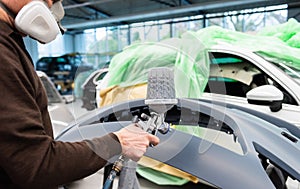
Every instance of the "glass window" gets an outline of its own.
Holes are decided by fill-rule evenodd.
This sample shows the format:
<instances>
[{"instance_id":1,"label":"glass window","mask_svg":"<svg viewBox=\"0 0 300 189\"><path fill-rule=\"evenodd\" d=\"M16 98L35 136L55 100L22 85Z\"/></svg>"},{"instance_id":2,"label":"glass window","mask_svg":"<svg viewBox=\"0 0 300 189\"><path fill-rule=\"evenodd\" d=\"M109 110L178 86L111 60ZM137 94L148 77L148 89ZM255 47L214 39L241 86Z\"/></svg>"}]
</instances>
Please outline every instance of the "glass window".
<instances>
[{"instance_id":1,"label":"glass window","mask_svg":"<svg viewBox=\"0 0 300 189\"><path fill-rule=\"evenodd\" d=\"M51 61L52 63L52 58L50 57L44 57L40 59L39 59L36 64L35 67L36 65L36 70L38 70L46 72L48 71Z\"/></svg>"},{"instance_id":2,"label":"glass window","mask_svg":"<svg viewBox=\"0 0 300 189\"><path fill-rule=\"evenodd\" d=\"M152 22L150 24L149 22L146 26L145 24L144 30L145 28L145 40L148 41L158 41L159 37L159 33L158 32L159 30L157 25Z\"/></svg>"},{"instance_id":3,"label":"glass window","mask_svg":"<svg viewBox=\"0 0 300 189\"><path fill-rule=\"evenodd\" d=\"M95 76L95 80L96 82L102 80L104 77L108 72L103 72L99 74L98 74L96 78Z\"/></svg>"},{"instance_id":4,"label":"glass window","mask_svg":"<svg viewBox=\"0 0 300 189\"><path fill-rule=\"evenodd\" d=\"M178 23L174 23L172 24L173 32L173 36L171 37L179 37L185 32L189 30L189 23L187 22L179 22Z\"/></svg>"},{"instance_id":5,"label":"glass window","mask_svg":"<svg viewBox=\"0 0 300 189\"><path fill-rule=\"evenodd\" d=\"M129 33L129 27L128 25L126 26L122 26L118 27L118 51L121 51L125 46L129 45L129 41L128 37Z\"/></svg>"},{"instance_id":6,"label":"glass window","mask_svg":"<svg viewBox=\"0 0 300 189\"><path fill-rule=\"evenodd\" d=\"M210 69L210 74L208 84L205 90L205 92L215 93L220 94L225 94L233 96L246 97L246 93L252 88L253 83L253 79L255 75L259 75L260 73L259 69L255 67L252 63L240 57L234 55L223 53L210 53L210 60L211 64ZM259 84L262 85L262 83Z\"/></svg>"},{"instance_id":7,"label":"glass window","mask_svg":"<svg viewBox=\"0 0 300 189\"><path fill-rule=\"evenodd\" d=\"M190 30L194 31L198 31L199 29L203 28L203 20L191 20L193 21L189 21L190 29Z\"/></svg>"},{"instance_id":8,"label":"glass window","mask_svg":"<svg viewBox=\"0 0 300 189\"><path fill-rule=\"evenodd\" d=\"M63 53L61 52L65 52L64 45L64 40L62 36L63 35L58 35L56 39L53 41L47 44L44 44L38 43L38 48L39 58L47 56L59 56Z\"/></svg>"},{"instance_id":9,"label":"glass window","mask_svg":"<svg viewBox=\"0 0 300 189\"><path fill-rule=\"evenodd\" d=\"M130 31L131 36L130 40L131 38L131 43L144 41L145 39L144 32L144 28L143 26L139 26L135 27L133 26L135 25L131 26Z\"/></svg>"},{"instance_id":10,"label":"glass window","mask_svg":"<svg viewBox=\"0 0 300 189\"><path fill-rule=\"evenodd\" d=\"M287 21L288 15L287 17L288 11L285 9L281 10L280 10L268 12L265 13L265 27L269 26L273 26L276 25L281 24Z\"/></svg>"},{"instance_id":11,"label":"glass window","mask_svg":"<svg viewBox=\"0 0 300 189\"><path fill-rule=\"evenodd\" d=\"M118 44L119 36L118 27L107 27L107 34L105 43L107 47L106 50L106 52L117 52L118 50Z\"/></svg>"},{"instance_id":12,"label":"glass window","mask_svg":"<svg viewBox=\"0 0 300 189\"><path fill-rule=\"evenodd\" d=\"M286 5L280 5L282 6L269 7L265 7L253 9L249 9L238 11L233 11L222 13L212 14L208 14L206 21L206 26L212 26L214 25L229 29L236 31L249 32L257 31L264 27L286 22L287 18L287 12Z\"/></svg>"},{"instance_id":13,"label":"glass window","mask_svg":"<svg viewBox=\"0 0 300 189\"><path fill-rule=\"evenodd\" d=\"M159 41L171 37L179 37L188 30L196 31L204 27L216 25L233 30L247 32L257 31L264 27L284 23L287 19L287 5L279 5L281 6L265 7L254 9L248 9L240 11L234 11L202 15L198 15L186 17L153 21L129 24L131 25L124 25L91 29L86 30L81 34L71 35L65 34L66 37L58 36L56 40L46 45L38 43L38 57L55 56L60 56L63 54L69 53L68 50L77 49L82 53L86 53L90 54L88 62L99 65L110 60L114 53L119 52L126 46L139 41ZM82 46L81 48L71 47L73 48L65 47L70 44L75 44L75 46Z\"/></svg>"},{"instance_id":14,"label":"glass window","mask_svg":"<svg viewBox=\"0 0 300 189\"><path fill-rule=\"evenodd\" d=\"M220 13L218 14L210 14L206 15L205 25L206 27L213 26L223 26L223 18L224 14L223 17Z\"/></svg>"},{"instance_id":15,"label":"glass window","mask_svg":"<svg viewBox=\"0 0 300 189\"><path fill-rule=\"evenodd\" d=\"M171 35L170 30L170 24L161 24L159 25L158 26L159 33L159 37L158 41L160 41L164 39L170 38Z\"/></svg>"}]
</instances>

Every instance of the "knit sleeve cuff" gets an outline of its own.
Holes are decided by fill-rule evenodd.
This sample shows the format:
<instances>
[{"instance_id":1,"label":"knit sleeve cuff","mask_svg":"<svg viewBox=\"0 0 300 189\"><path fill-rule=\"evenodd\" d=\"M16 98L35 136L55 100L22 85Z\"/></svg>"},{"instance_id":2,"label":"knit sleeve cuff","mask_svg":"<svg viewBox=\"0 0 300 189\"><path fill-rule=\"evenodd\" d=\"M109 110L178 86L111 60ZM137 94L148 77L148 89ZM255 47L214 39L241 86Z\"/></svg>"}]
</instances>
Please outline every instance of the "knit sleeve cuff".
<instances>
[{"instance_id":1,"label":"knit sleeve cuff","mask_svg":"<svg viewBox=\"0 0 300 189\"><path fill-rule=\"evenodd\" d=\"M121 154L122 151L120 143L116 135L112 133L107 134L109 135L105 135L101 137L95 138L91 140L86 140L88 146L101 158L107 161L114 156L117 155Z\"/></svg>"}]
</instances>

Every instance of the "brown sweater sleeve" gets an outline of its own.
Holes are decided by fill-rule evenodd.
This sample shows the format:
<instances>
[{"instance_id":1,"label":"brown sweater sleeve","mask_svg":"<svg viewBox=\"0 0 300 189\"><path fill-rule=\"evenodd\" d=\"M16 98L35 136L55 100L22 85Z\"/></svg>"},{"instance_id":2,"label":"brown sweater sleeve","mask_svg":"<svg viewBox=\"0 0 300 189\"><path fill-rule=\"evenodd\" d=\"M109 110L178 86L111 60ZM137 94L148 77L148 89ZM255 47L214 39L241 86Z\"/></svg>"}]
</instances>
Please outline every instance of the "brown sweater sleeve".
<instances>
[{"instance_id":1,"label":"brown sweater sleeve","mask_svg":"<svg viewBox=\"0 0 300 189\"><path fill-rule=\"evenodd\" d=\"M50 188L82 178L95 172L106 164L107 159L121 152L121 148L115 135L111 134L90 141L74 142L75 143L54 141L52 137L51 123L47 109L47 98L40 81L35 72L32 64L26 53L15 40L7 39L0 35L0 84L1 88L0 93L0 167L0 187L6 183L14 188ZM96 146L101 153L96 154L93 150Z\"/></svg>"}]
</instances>

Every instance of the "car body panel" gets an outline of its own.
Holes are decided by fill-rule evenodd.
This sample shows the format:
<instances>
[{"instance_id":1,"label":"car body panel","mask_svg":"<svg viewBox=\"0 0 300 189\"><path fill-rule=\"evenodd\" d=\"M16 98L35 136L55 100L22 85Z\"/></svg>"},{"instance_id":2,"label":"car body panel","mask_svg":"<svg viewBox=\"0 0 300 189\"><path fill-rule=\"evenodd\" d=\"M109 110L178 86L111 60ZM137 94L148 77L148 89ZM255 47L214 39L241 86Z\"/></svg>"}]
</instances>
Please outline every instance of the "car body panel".
<instances>
[{"instance_id":1,"label":"car body panel","mask_svg":"<svg viewBox=\"0 0 300 189\"><path fill-rule=\"evenodd\" d=\"M69 108L63 103L56 103L48 106L48 109L53 127L53 133L54 137L56 136L67 127L70 123L74 121L75 119L74 115L70 112Z\"/></svg>"},{"instance_id":2,"label":"car body panel","mask_svg":"<svg viewBox=\"0 0 300 189\"><path fill-rule=\"evenodd\" d=\"M61 131L65 129L69 124L75 120L74 116L66 105L66 103L69 103L73 101L69 99L69 95L65 98L58 92L53 83L50 79L45 73L40 71L36 71L38 76L39 76L45 88L47 94L48 100L48 109L53 127L53 131L54 137L58 135Z\"/></svg>"},{"instance_id":3,"label":"car body panel","mask_svg":"<svg viewBox=\"0 0 300 189\"><path fill-rule=\"evenodd\" d=\"M271 189L275 188L262 165L258 154L265 156L272 162L290 174L291 177L300 180L300 165L297 160L300 154L300 130L293 125L282 120L260 112L235 105L231 105L228 107L215 103L199 100L183 99L179 99L178 105L167 112L166 117L166 122L170 122L176 125L186 125L186 127L197 125L208 130L214 130L213 134L206 133L202 136L194 136L190 133L186 133L175 129L165 135L157 134L161 141L159 145L153 148L149 148L145 155L149 157L177 168L193 175L206 182L219 188L231 189L240 188L250 189L257 188L262 188ZM144 103L144 100L141 99L102 108L94 111L78 120L56 138L56 140L69 141L75 141L97 137L117 130L131 123L132 116L146 111L147 107ZM234 150L230 150L230 147L224 145L227 141L221 142L216 142L220 132L227 133L229 137L226 138L230 144L234 144L240 146L242 152L238 153Z\"/></svg>"}]
</instances>

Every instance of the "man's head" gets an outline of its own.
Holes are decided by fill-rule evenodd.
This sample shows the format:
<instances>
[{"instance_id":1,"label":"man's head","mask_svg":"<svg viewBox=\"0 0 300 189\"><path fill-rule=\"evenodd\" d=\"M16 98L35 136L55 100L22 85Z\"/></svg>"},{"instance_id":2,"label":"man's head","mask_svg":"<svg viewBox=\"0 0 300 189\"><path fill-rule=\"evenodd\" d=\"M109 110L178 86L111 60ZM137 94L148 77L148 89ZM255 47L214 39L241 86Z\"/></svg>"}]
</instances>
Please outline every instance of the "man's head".
<instances>
[{"instance_id":1,"label":"man's head","mask_svg":"<svg viewBox=\"0 0 300 189\"><path fill-rule=\"evenodd\" d=\"M50 42L55 39L59 32L63 33L64 31L59 21L64 17L64 10L62 6L62 0L0 0L0 2L9 14L14 20L14 24L17 29L21 32L37 40L42 43L46 43Z\"/></svg>"}]
</instances>

